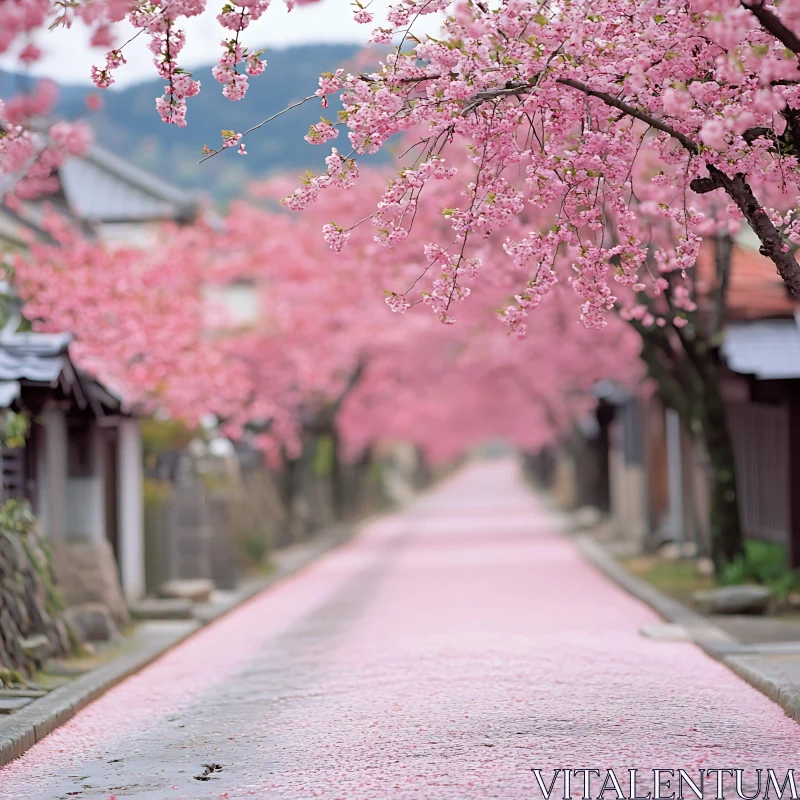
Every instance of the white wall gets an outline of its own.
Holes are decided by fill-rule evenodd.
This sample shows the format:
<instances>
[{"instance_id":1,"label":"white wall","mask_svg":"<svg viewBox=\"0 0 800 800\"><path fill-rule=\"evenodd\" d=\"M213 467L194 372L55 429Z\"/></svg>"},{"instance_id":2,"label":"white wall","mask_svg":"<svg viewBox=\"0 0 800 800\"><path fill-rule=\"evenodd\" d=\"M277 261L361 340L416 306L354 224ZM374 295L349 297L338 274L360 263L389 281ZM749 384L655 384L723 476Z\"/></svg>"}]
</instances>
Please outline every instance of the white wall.
<instances>
[{"instance_id":1,"label":"white wall","mask_svg":"<svg viewBox=\"0 0 800 800\"><path fill-rule=\"evenodd\" d=\"M101 541L105 536L104 497L102 477L96 476L88 478L71 478L67 479L66 502L66 535L69 540L82 540Z\"/></svg>"},{"instance_id":2,"label":"white wall","mask_svg":"<svg viewBox=\"0 0 800 800\"><path fill-rule=\"evenodd\" d=\"M66 489L66 535L68 539L77 540L103 541L106 535L105 522L104 481L105 467L101 439L101 431L92 423L88 433L90 454L91 474L78 476L67 474ZM76 446L73 442L69 446Z\"/></svg>"},{"instance_id":3,"label":"white wall","mask_svg":"<svg viewBox=\"0 0 800 800\"><path fill-rule=\"evenodd\" d=\"M143 596L145 591L143 480L142 445L138 419L120 419L118 445L118 553L123 591L128 602L133 602Z\"/></svg>"}]
</instances>

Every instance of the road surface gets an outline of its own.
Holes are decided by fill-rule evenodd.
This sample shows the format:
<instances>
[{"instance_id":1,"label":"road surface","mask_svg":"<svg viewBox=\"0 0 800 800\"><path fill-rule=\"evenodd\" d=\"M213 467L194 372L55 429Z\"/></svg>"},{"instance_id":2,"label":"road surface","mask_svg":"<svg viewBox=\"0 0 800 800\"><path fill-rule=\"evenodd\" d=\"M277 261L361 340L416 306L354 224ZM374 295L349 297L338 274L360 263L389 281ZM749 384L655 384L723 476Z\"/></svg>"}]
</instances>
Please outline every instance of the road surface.
<instances>
[{"instance_id":1,"label":"road surface","mask_svg":"<svg viewBox=\"0 0 800 800\"><path fill-rule=\"evenodd\" d=\"M0 798L11 800L120 800L281 799L404 800L524 800L541 797L532 769L597 767L618 769L756 767L786 770L800 753L800 729L779 708L691 644L643 639L638 628L659 622L655 615L588 566L524 485L512 461L494 461L470 466L404 511L375 521L356 539L217 622L101 698L0 773Z\"/></svg>"}]
</instances>

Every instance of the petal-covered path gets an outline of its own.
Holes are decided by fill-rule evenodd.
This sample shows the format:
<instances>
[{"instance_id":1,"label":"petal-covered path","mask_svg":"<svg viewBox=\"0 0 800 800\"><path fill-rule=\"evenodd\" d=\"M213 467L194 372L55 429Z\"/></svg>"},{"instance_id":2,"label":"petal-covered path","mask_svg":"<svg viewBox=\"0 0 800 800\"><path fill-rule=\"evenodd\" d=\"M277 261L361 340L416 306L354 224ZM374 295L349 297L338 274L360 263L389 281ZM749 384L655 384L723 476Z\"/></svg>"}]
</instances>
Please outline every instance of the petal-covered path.
<instances>
[{"instance_id":1,"label":"petal-covered path","mask_svg":"<svg viewBox=\"0 0 800 800\"><path fill-rule=\"evenodd\" d=\"M11 800L95 799L190 800L197 798L331 799L522 800L542 797L531 768L618 768L686 768L758 767L787 770L800 754L800 729L778 707L690 644L643 639L638 628L658 621L654 614L588 566L525 486L513 461L494 461L472 465L404 511L369 524L360 537L206 629L99 700L0 772L0 798Z\"/></svg>"}]
</instances>

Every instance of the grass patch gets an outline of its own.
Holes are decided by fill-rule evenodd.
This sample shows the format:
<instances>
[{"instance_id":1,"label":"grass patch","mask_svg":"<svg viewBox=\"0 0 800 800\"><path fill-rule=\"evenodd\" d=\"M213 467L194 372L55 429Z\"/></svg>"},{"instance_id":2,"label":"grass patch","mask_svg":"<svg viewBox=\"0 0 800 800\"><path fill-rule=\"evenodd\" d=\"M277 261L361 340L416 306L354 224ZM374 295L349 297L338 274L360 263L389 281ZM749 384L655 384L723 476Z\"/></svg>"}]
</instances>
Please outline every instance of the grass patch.
<instances>
[{"instance_id":1,"label":"grass patch","mask_svg":"<svg viewBox=\"0 0 800 800\"><path fill-rule=\"evenodd\" d=\"M271 560L267 559L257 564L253 565L247 570L247 574L252 577L267 577L273 574L277 569L277 565Z\"/></svg>"},{"instance_id":2,"label":"grass patch","mask_svg":"<svg viewBox=\"0 0 800 800\"><path fill-rule=\"evenodd\" d=\"M90 648L84 646L81 651L66 657L55 659L45 665L44 669L38 672L33 676L33 680L44 688L50 690L71 682L82 675L109 663L116 658L137 648L138 644L134 636L137 624L133 622L122 629L122 638L109 642L92 643Z\"/></svg>"},{"instance_id":3,"label":"grass patch","mask_svg":"<svg viewBox=\"0 0 800 800\"><path fill-rule=\"evenodd\" d=\"M698 574L695 562L690 560L667 561L651 556L644 556L625 559L621 562L627 570L666 594L683 602L690 602L693 592L723 586L750 584L764 585L772 589L779 602L784 601L789 593L800 591L800 571L790 569L786 549L780 545L748 539L745 543L745 554L727 566L716 576L705 576Z\"/></svg>"},{"instance_id":4,"label":"grass patch","mask_svg":"<svg viewBox=\"0 0 800 800\"><path fill-rule=\"evenodd\" d=\"M715 579L711 576L703 576L698 573L695 562L691 560L670 562L656 559L651 557L635 557L622 560L622 563L629 572L666 594L682 602L690 602L693 592L700 590L712 589L717 585Z\"/></svg>"}]
</instances>

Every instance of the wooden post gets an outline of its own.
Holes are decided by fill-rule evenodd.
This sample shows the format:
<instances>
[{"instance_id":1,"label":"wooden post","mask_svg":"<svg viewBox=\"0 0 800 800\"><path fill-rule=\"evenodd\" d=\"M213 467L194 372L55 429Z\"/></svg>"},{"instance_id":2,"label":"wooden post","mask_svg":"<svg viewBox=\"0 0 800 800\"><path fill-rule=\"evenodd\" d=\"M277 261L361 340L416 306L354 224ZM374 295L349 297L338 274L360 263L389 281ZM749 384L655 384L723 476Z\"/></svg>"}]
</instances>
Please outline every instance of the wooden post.
<instances>
[{"instance_id":1,"label":"wooden post","mask_svg":"<svg viewBox=\"0 0 800 800\"><path fill-rule=\"evenodd\" d=\"M789 519L788 544L790 567L795 568L800 568L800 381L787 382L789 413Z\"/></svg>"},{"instance_id":2,"label":"wooden post","mask_svg":"<svg viewBox=\"0 0 800 800\"><path fill-rule=\"evenodd\" d=\"M668 407L665 411L668 473L669 515L667 525L667 529L677 542L683 542L685 537L684 485L681 421L678 412Z\"/></svg>"},{"instance_id":3,"label":"wooden post","mask_svg":"<svg viewBox=\"0 0 800 800\"><path fill-rule=\"evenodd\" d=\"M46 537L52 540L64 539L66 526L66 489L68 469L68 444L66 416L64 410L55 405L46 409L42 417L42 423L44 430L44 447L41 495L42 499L40 513L42 528Z\"/></svg>"}]
</instances>

